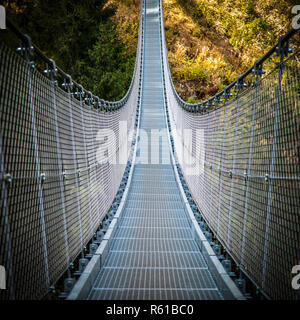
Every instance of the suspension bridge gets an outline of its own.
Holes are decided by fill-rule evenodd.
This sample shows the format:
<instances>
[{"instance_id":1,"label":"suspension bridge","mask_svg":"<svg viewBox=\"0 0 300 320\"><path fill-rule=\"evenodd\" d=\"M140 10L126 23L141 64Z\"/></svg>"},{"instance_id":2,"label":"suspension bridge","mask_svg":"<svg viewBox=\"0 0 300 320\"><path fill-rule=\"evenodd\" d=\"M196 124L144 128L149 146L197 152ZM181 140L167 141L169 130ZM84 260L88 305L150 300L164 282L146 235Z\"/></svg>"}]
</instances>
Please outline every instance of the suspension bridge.
<instances>
[{"instance_id":1,"label":"suspension bridge","mask_svg":"<svg viewBox=\"0 0 300 320\"><path fill-rule=\"evenodd\" d=\"M17 52L1 41L0 45L1 123L0 147L1 185L0 263L6 269L6 289L0 291L1 299L40 299L57 287L57 282L62 278L64 285L59 297L70 299L113 300L124 299L197 300L250 299L249 284L263 297L271 299L300 299L299 291L292 286L294 266L300 265L300 204L299 51L290 52L289 41L297 31L292 30L280 38L277 44L234 82L205 102L190 105L179 98L173 84L168 62L161 0L141 0L138 45L134 72L129 90L121 100L116 102L105 101L87 91L43 54L31 41L30 37L21 33L8 21L8 27L21 42ZM266 59L279 59L272 72L264 75L263 66ZM46 67L41 73L35 62Z\"/></svg>"}]
</instances>

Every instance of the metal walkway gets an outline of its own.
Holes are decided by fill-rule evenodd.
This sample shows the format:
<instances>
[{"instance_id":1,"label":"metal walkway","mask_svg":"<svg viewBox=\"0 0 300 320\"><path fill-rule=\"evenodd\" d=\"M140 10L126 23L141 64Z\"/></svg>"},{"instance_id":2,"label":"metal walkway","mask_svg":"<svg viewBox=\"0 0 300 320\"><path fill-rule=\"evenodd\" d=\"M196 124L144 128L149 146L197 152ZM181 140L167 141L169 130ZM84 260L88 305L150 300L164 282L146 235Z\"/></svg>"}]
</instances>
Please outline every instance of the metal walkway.
<instances>
[{"instance_id":1,"label":"metal walkway","mask_svg":"<svg viewBox=\"0 0 300 320\"><path fill-rule=\"evenodd\" d=\"M94 300L103 299L211 299L215 300L223 298L192 235L188 217L182 200L171 164L141 164L147 159L142 158L141 145L138 145L137 155L140 161L135 166L127 200L118 229L114 236L110 252L87 298ZM145 36L145 58L140 128L148 132L152 129L161 129L166 128L163 100L162 71L160 52L159 11L158 0L146 1ZM164 150L164 156L170 157L170 150ZM152 152L149 147L149 159ZM165 163L166 157L160 163Z\"/></svg>"},{"instance_id":2,"label":"metal walkway","mask_svg":"<svg viewBox=\"0 0 300 320\"><path fill-rule=\"evenodd\" d=\"M300 139L299 112L300 64L299 29L291 28L260 58L233 82L206 100L194 104L183 101L177 93L169 67L165 36L162 0L141 0L136 59L131 83L126 94L118 101L106 101L87 90L40 51L34 43L7 19L7 30L0 31L0 195L0 267L5 269L7 290L0 290L0 299L22 300L41 299L47 295L74 300L87 299L258 299L262 298L300 300L300 290L295 290L296 274L295 267L300 264L300 188L299 143Z\"/></svg>"}]
</instances>

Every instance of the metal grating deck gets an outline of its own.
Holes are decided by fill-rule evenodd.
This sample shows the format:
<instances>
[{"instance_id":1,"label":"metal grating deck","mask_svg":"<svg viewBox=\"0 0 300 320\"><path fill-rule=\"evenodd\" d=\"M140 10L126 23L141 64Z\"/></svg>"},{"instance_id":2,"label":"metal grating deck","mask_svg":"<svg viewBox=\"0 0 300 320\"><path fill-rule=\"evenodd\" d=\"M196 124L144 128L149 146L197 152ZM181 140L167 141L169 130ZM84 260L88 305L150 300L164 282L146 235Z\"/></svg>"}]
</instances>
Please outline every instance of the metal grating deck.
<instances>
[{"instance_id":1,"label":"metal grating deck","mask_svg":"<svg viewBox=\"0 0 300 320\"><path fill-rule=\"evenodd\" d=\"M136 163L129 193L120 224L107 259L97 278L89 295L89 299L95 300L100 299L140 299L145 300L149 299L194 300L219 299L223 298L215 283L203 257L190 232L190 227L171 164L142 164ZM163 91L160 58L159 12L157 0L146 0L144 85L141 111L140 128L150 133L150 129L161 129L166 127L163 106ZM138 145L137 158L141 155L140 145ZM148 160L150 161L151 150L149 146ZM167 157L164 149L164 157L159 160L161 161ZM139 159L145 161L145 157Z\"/></svg>"}]
</instances>

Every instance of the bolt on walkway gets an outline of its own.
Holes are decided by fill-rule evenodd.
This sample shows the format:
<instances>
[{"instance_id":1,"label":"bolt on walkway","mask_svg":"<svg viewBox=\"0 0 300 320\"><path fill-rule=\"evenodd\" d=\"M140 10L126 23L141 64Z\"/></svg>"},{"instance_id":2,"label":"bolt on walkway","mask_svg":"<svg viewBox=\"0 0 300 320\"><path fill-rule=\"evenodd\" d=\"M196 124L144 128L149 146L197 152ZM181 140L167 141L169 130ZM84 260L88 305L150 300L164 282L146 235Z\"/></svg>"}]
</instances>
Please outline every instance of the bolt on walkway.
<instances>
[{"instance_id":1,"label":"bolt on walkway","mask_svg":"<svg viewBox=\"0 0 300 320\"><path fill-rule=\"evenodd\" d=\"M102 299L209 299L217 300L223 298L192 235L188 219L171 164L146 164L136 163L134 170L128 196L117 232L115 234L109 254L104 265L98 275L89 294L88 298L93 300ZM152 129L161 129L166 128L163 100L162 70L160 52L159 9L157 0L146 1L145 22L145 54L142 104L141 111L140 128L148 132ZM170 150L164 150L164 157L170 157ZM140 156L140 145L138 145L137 156Z\"/></svg>"}]
</instances>

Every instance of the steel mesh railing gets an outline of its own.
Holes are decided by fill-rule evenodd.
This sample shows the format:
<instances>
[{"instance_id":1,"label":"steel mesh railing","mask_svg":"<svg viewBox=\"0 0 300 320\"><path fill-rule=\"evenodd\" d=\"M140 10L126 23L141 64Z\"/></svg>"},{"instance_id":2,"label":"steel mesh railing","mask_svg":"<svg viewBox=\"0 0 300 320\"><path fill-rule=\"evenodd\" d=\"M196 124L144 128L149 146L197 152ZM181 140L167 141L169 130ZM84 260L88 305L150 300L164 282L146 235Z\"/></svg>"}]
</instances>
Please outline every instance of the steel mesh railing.
<instances>
[{"instance_id":1,"label":"steel mesh railing","mask_svg":"<svg viewBox=\"0 0 300 320\"><path fill-rule=\"evenodd\" d=\"M66 270L92 237L109 209L119 188L127 161L133 136L139 92L142 55L142 42L139 36L135 68L131 85L125 97L117 102L109 102L101 100L85 90L55 65L53 61L43 56L38 49L31 44L29 38L18 33L11 24L11 29L20 37L21 45L18 53L11 49L1 39L0 46L0 84L1 88L0 101L0 117L1 129L0 144L1 186L0 245L0 263L7 271L7 290L1 290L0 297L6 299L40 299L48 292L50 287ZM108 157L111 141L106 142L105 135L98 136L98 131L109 129L116 136L114 152ZM45 76L32 66L32 49L46 64ZM122 136L119 123L127 124L126 134ZM120 152L126 142L128 147L125 156ZM56 75L63 79L62 87L57 84ZM114 157L119 161L110 161L109 157ZM140 23L139 35L144 24Z\"/></svg>"},{"instance_id":2,"label":"steel mesh railing","mask_svg":"<svg viewBox=\"0 0 300 320\"><path fill-rule=\"evenodd\" d=\"M204 219L219 241L224 246L241 270L254 282L258 289L268 297L275 299L299 299L299 293L292 288L292 267L300 263L300 118L299 114L300 102L299 96L300 80L299 68L300 62L299 50L284 60L288 52L288 39L296 32L293 30L279 40L278 44L242 76L224 90L203 103L189 104L180 99L173 84L168 62L166 44L163 44L163 60L167 97L166 102L170 116L170 125L177 158L193 199ZM262 67L264 60L277 52L281 60L278 65L267 76L263 76ZM192 164L185 161L185 154L190 154L196 162ZM195 171L196 164L204 169ZM164 23L162 18L162 31L164 40ZM184 136L190 130L193 134ZM162 13L162 1L159 7ZM251 83L245 89L246 82Z\"/></svg>"},{"instance_id":3,"label":"steel mesh railing","mask_svg":"<svg viewBox=\"0 0 300 320\"><path fill-rule=\"evenodd\" d=\"M124 98L117 102L104 101L86 91L34 47L34 51L46 64L46 76L32 67L30 39L18 33L11 27L21 40L21 49L18 55L1 41L0 46L0 121L1 125L0 146L1 193L0 240L0 262L7 270L7 291L0 290L1 298L30 299L40 298L48 292L50 285L56 281L92 237L113 201L118 190L126 164L116 164L112 161L100 162L108 157L104 151L112 146L96 134L101 130L110 128L115 134L117 148L111 157L120 157L120 150L126 141L120 135L119 122L127 122L128 151L131 143L141 79L142 44L140 39L143 23L140 23L139 38L134 76L130 88ZM193 198L207 223L243 272L251 279L263 293L271 298L299 298L299 293L291 287L292 267L300 262L300 228L299 107L299 50L284 60L288 52L287 41L294 31L286 36L249 70L224 90L204 103L194 105L183 102L176 93L169 70L166 47L163 43L162 60L165 81L164 87L176 155ZM262 67L264 60L277 52L282 60L271 73L262 77ZM202 171L184 161L185 154L191 154ZM162 5L160 0L162 40L164 36ZM63 88L57 85L56 74L63 80ZM244 82L249 78L253 85L244 88ZM235 97L229 100L231 92Z\"/></svg>"}]
</instances>

